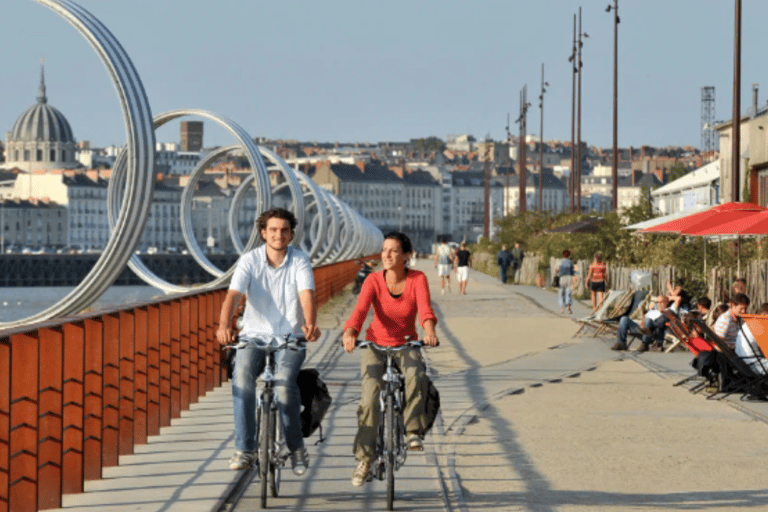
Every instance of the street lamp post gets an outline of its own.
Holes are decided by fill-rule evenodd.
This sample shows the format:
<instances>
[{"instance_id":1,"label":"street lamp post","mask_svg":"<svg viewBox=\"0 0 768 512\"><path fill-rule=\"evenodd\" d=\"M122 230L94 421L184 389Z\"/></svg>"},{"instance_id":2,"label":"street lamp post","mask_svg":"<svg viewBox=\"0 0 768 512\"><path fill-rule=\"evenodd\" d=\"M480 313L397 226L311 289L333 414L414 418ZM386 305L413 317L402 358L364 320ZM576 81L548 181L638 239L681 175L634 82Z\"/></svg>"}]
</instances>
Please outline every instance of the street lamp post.
<instances>
[{"instance_id":1,"label":"street lamp post","mask_svg":"<svg viewBox=\"0 0 768 512\"><path fill-rule=\"evenodd\" d=\"M734 64L733 87L732 144L732 159L731 163L732 167L732 202L739 202L740 190L740 98L740 75L741 71L740 67L741 47L741 0L735 0L735 18L734 41Z\"/></svg>"},{"instance_id":2,"label":"street lamp post","mask_svg":"<svg viewBox=\"0 0 768 512\"><path fill-rule=\"evenodd\" d=\"M548 82L545 82L544 77L544 63L542 63L541 92L539 97L540 101L540 133L539 156L539 179L538 202L538 208L539 212L543 212L543 135L544 107L544 95L546 91L545 86L549 86Z\"/></svg>"},{"instance_id":3,"label":"street lamp post","mask_svg":"<svg viewBox=\"0 0 768 512\"><path fill-rule=\"evenodd\" d=\"M576 16L574 13L573 22L573 41L572 52L568 60L572 63L572 104L571 127L571 162L570 173L568 183L571 213L575 212L574 192L575 192L574 186L575 164L576 153L575 142L575 119L576 97L576 81L577 65L576 61L577 53L577 33Z\"/></svg>"},{"instance_id":4,"label":"street lamp post","mask_svg":"<svg viewBox=\"0 0 768 512\"><path fill-rule=\"evenodd\" d=\"M525 85L521 91L520 96L520 115L516 122L518 122L520 127L519 156L519 204L518 213L524 213L527 209L526 187L527 183L526 166L527 161L526 150L526 126L527 110L531 105L527 100L527 85Z\"/></svg>"},{"instance_id":5,"label":"street lamp post","mask_svg":"<svg viewBox=\"0 0 768 512\"><path fill-rule=\"evenodd\" d=\"M609 12L613 9L614 13L614 51L613 74L613 146L612 150L613 154L612 167L612 190L613 210L617 212L618 206L618 154L617 131L617 103L618 91L617 80L618 76L617 71L618 61L617 57L618 39L618 25L620 22L618 11L618 0L614 0L614 6L608 5L606 11Z\"/></svg>"},{"instance_id":6,"label":"street lamp post","mask_svg":"<svg viewBox=\"0 0 768 512\"><path fill-rule=\"evenodd\" d=\"M581 6L579 9L579 28L577 49L578 87L577 122L576 173L575 181L576 193L576 203L577 211L581 212L581 148L581 86L582 82L583 66L581 55L583 43L581 38L589 38L588 33L582 32L581 13Z\"/></svg>"}]
</instances>

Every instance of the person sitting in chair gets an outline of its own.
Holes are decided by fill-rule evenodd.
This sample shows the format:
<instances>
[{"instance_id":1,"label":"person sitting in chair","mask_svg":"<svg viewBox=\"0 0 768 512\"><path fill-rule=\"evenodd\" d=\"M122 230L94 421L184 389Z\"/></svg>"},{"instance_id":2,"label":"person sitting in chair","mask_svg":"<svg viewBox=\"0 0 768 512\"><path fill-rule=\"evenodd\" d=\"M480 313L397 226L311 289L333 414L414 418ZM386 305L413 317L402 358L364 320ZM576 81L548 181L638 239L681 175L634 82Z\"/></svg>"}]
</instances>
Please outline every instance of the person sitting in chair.
<instances>
[{"instance_id":1,"label":"person sitting in chair","mask_svg":"<svg viewBox=\"0 0 768 512\"><path fill-rule=\"evenodd\" d=\"M659 295L656 300L656 306L645 314L642 327L628 316L628 314L621 317L619 321L618 334L618 340L610 349L619 351L627 349L627 338L630 334L641 337L642 344L636 352L645 352L649 351L653 342L655 348L661 348L663 345L665 326L665 318L662 312L666 309L671 309L676 312L676 308L671 304L669 298L665 295Z\"/></svg>"},{"instance_id":2,"label":"person sitting in chair","mask_svg":"<svg viewBox=\"0 0 768 512\"><path fill-rule=\"evenodd\" d=\"M750 300L748 296L742 293L738 293L731 298L729 310L719 316L714 326L714 331L730 348L734 348L739 331L739 326L738 317L746 313L747 308L750 304Z\"/></svg>"}]
</instances>

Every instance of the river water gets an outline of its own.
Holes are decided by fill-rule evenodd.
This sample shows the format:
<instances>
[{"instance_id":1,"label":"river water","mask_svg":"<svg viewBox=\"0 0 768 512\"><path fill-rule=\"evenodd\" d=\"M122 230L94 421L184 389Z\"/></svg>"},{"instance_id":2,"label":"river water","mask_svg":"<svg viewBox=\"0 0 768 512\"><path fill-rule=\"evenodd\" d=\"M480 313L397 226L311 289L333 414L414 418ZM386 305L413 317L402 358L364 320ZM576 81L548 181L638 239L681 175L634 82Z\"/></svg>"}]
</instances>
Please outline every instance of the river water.
<instances>
[{"instance_id":1,"label":"river water","mask_svg":"<svg viewBox=\"0 0 768 512\"><path fill-rule=\"evenodd\" d=\"M28 317L50 307L74 289L74 287L12 287L8 288L0 288L0 323L13 321ZM160 299L164 296L163 292L150 286L143 285L139 286L114 286L108 289L89 309L95 310L137 302L150 300L156 297Z\"/></svg>"}]
</instances>

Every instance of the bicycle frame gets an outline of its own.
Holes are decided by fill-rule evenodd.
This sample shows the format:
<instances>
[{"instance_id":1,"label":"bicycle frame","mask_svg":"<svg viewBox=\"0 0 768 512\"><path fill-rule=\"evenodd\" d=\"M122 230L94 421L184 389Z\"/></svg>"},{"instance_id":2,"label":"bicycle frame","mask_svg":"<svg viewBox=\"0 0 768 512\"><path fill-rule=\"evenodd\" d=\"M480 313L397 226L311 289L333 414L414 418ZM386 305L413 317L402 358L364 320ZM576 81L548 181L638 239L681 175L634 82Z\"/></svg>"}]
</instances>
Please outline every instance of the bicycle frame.
<instances>
[{"instance_id":1,"label":"bicycle frame","mask_svg":"<svg viewBox=\"0 0 768 512\"><path fill-rule=\"evenodd\" d=\"M385 383L379 394L379 403L382 414L382 421L378 427L376 446L376 457L370 469L372 476L380 480L387 480L387 509L392 511L394 500L394 474L405 462L407 454L403 413L405 405L405 389L404 376L397 368L394 361L394 354L407 348L424 346L423 342L417 341L407 341L404 345L393 347L384 347L371 342L358 340L357 346L370 348L386 355L386 368L382 378Z\"/></svg>"},{"instance_id":2,"label":"bicycle frame","mask_svg":"<svg viewBox=\"0 0 768 512\"><path fill-rule=\"evenodd\" d=\"M286 444L280 418L275 390L275 353L280 350L302 350L306 349L303 338L294 338L287 336L274 338L283 341L277 345L273 345L263 340L246 339L231 347L236 349L255 348L262 350L265 355L264 368L259 377L264 385L257 389L256 400L257 421L256 430L256 443L258 448L259 476L261 480L261 508L266 508L268 487L273 497L278 497L281 477L281 471L288 457L284 449Z\"/></svg>"}]
</instances>

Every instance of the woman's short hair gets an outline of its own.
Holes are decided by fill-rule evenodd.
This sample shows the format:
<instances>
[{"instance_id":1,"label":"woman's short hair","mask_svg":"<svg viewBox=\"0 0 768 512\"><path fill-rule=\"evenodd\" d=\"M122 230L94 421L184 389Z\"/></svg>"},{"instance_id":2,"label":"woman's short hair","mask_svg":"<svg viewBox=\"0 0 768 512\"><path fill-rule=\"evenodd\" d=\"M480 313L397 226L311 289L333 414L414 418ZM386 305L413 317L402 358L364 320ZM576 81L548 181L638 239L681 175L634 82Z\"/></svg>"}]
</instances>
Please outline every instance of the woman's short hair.
<instances>
[{"instance_id":1,"label":"woman's short hair","mask_svg":"<svg viewBox=\"0 0 768 512\"><path fill-rule=\"evenodd\" d=\"M259 233L267 227L268 219L275 218L286 220L288 221L291 229L291 234L293 234L297 225L297 221L293 213L285 209L276 207L262 213L257 220L257 226Z\"/></svg>"},{"instance_id":2,"label":"woman's short hair","mask_svg":"<svg viewBox=\"0 0 768 512\"><path fill-rule=\"evenodd\" d=\"M571 253L570 250L567 249L563 251L563 256L566 258L570 257Z\"/></svg>"},{"instance_id":3,"label":"woman's short hair","mask_svg":"<svg viewBox=\"0 0 768 512\"><path fill-rule=\"evenodd\" d=\"M395 231L391 231L385 235L384 239L391 239L399 241L401 249L403 253L409 253L413 252L412 244L408 236L401 232Z\"/></svg>"}]
</instances>

